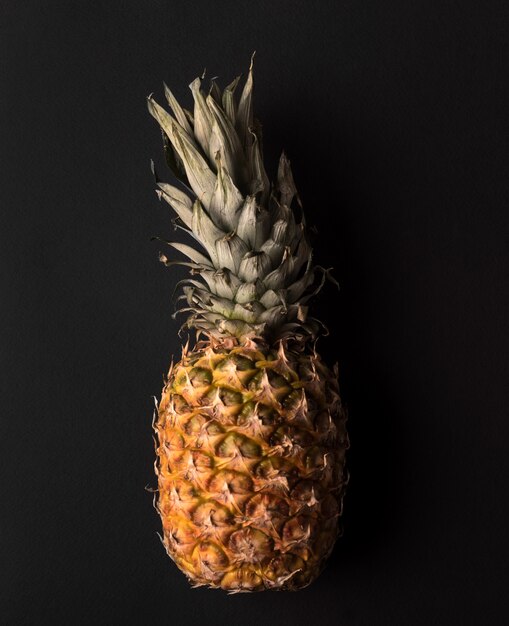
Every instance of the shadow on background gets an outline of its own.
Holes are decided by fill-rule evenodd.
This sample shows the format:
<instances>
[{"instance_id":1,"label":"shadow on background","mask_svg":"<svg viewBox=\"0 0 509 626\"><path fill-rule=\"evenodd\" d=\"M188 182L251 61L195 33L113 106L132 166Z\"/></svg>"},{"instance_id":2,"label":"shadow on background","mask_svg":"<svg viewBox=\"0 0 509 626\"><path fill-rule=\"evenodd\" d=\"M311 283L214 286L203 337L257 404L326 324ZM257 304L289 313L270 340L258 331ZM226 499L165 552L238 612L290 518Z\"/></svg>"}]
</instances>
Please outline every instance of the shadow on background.
<instances>
[{"instance_id":1,"label":"shadow on background","mask_svg":"<svg viewBox=\"0 0 509 626\"><path fill-rule=\"evenodd\" d=\"M312 236L316 263L334 269L334 275L340 284L340 290L328 283L313 303L311 314L324 321L331 334L320 339L317 349L328 364L339 362L341 394L349 414L348 427L350 442L347 463L350 479L344 502L344 513L342 517L343 537L338 540L327 568L341 568L345 561L371 560L371 556L390 534L392 542L405 509L402 480L408 467L405 457L404 416L399 414L390 390L384 387L386 376L381 366L384 362L377 350L379 342L372 323L377 315L375 290L379 288L375 283L371 262L376 256L369 249L368 238L359 233L360 216L384 210L382 206L375 206L369 196L370 156L369 137L354 146L347 136L331 136L326 114L305 123L312 105L300 96L298 101L283 117L277 108L269 114L272 144L265 147L267 161L273 172L280 151L274 142L279 137L290 160L309 226L317 231ZM324 152L324 144L337 151ZM365 229L371 226L366 220Z\"/></svg>"}]
</instances>

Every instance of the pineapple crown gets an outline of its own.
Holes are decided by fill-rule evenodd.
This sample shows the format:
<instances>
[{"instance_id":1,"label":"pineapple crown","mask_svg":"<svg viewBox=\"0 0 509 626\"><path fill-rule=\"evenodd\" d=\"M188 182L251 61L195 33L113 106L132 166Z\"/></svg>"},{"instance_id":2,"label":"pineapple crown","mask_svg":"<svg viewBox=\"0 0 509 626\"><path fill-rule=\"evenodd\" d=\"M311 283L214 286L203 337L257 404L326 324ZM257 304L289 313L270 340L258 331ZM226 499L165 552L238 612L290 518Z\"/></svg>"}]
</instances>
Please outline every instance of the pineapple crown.
<instances>
[{"instance_id":1,"label":"pineapple crown","mask_svg":"<svg viewBox=\"0 0 509 626\"><path fill-rule=\"evenodd\" d=\"M178 300L186 302L177 312L189 313L184 327L192 328L218 342L233 338L243 344L246 340L261 339L269 343L292 337L302 344L315 339L323 326L316 319L309 317L307 303L323 286L329 271L314 265L302 210L297 215L292 205L301 206L288 159L283 152L279 161L276 183L271 186L263 164L261 126L253 117L253 58L239 98L235 98L240 75L222 91L214 78L207 93L202 90L203 75L190 84L194 102L194 112L182 108L166 84L164 90L172 115L148 96L148 109L161 127L167 164L187 191L161 181L153 169L159 198L168 202L176 212L175 226L183 229L200 247L174 242L165 242L187 257L186 261L171 260L162 253L159 258L167 267L178 264L189 267L191 276L183 281L183 293Z\"/></svg>"}]
</instances>

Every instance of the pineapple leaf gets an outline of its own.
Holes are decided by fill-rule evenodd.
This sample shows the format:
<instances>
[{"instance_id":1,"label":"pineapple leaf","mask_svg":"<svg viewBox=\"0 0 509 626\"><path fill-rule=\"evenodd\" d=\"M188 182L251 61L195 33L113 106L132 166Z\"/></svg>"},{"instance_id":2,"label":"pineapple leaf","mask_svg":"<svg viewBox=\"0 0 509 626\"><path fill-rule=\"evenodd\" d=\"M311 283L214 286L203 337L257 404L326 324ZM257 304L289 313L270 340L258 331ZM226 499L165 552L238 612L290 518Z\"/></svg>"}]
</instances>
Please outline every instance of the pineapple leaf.
<instances>
[{"instance_id":1,"label":"pineapple leaf","mask_svg":"<svg viewBox=\"0 0 509 626\"><path fill-rule=\"evenodd\" d=\"M159 182L157 184L159 188L158 195L164 199L175 211L185 225L191 228L192 218L192 200L188 195L177 188L167 183Z\"/></svg>"},{"instance_id":2,"label":"pineapple leaf","mask_svg":"<svg viewBox=\"0 0 509 626\"><path fill-rule=\"evenodd\" d=\"M237 133L229 118L211 96L207 96L207 103L213 119L212 130L212 134L210 146L214 156L217 150L221 150L224 158L225 165L234 181L238 184L244 181L246 174L246 166L244 152Z\"/></svg>"},{"instance_id":3,"label":"pineapple leaf","mask_svg":"<svg viewBox=\"0 0 509 626\"><path fill-rule=\"evenodd\" d=\"M196 78L189 86L192 92L194 103L194 133L205 154L208 154L211 133L212 129L212 118L209 110L206 104L205 97L201 89L201 82L200 78Z\"/></svg>"},{"instance_id":4,"label":"pineapple leaf","mask_svg":"<svg viewBox=\"0 0 509 626\"><path fill-rule=\"evenodd\" d=\"M288 243L289 236L288 238L287 236L291 226L290 222L279 219L273 225L271 233L271 237L275 243L280 244L284 244Z\"/></svg>"},{"instance_id":5,"label":"pineapple leaf","mask_svg":"<svg viewBox=\"0 0 509 626\"><path fill-rule=\"evenodd\" d=\"M303 213L295 205L301 205L288 158L283 151L279 160L275 185L271 185L263 163L262 127L253 114L253 54L246 79L238 99L240 76L222 90L214 77L208 89L204 89L204 75L189 84L193 98L193 113L182 107L166 84L164 90L169 107L163 108L149 95L148 102L149 111L158 122L163 133L166 160L173 173L188 189L161 181L155 174L158 196L172 206L176 214L172 222L196 240L189 245L177 242L165 242L187 258L183 261L171 260L161 254L161 260L167 265L182 265L189 268L191 276L179 284L183 288L188 319L185 326L222 340L230 335L242 340L256 336L271 342L292 337L302 342L315 339L321 331L318 321L308 316L307 303L322 287L330 272L314 265Z\"/></svg>"},{"instance_id":6,"label":"pineapple leaf","mask_svg":"<svg viewBox=\"0 0 509 626\"><path fill-rule=\"evenodd\" d=\"M240 263L242 258L248 251L248 247L244 241L239 236L234 233L231 233L216 241L216 251L218 259L218 264L220 268L226 268L235 273L236 274L238 272Z\"/></svg>"},{"instance_id":7,"label":"pineapple leaf","mask_svg":"<svg viewBox=\"0 0 509 626\"><path fill-rule=\"evenodd\" d=\"M259 317L263 310L263 308L260 310L255 310L258 308L254 306L254 310L250 310L249 308L243 306L242 304L236 303L232 312L231 317L235 319L239 319L245 322L250 323L256 323ZM252 303L255 305L258 303Z\"/></svg>"},{"instance_id":8,"label":"pineapple leaf","mask_svg":"<svg viewBox=\"0 0 509 626\"><path fill-rule=\"evenodd\" d=\"M216 250L216 241L225 237L226 233L218 228L210 218L198 200L196 200L193 207L192 229L195 235L209 254L215 267L219 266L218 256Z\"/></svg>"},{"instance_id":9,"label":"pineapple leaf","mask_svg":"<svg viewBox=\"0 0 509 626\"><path fill-rule=\"evenodd\" d=\"M294 265L292 273L290 278L294 279L298 276L301 269L306 262L310 265L312 257L312 249L303 233L303 235L294 254Z\"/></svg>"},{"instance_id":10,"label":"pineapple leaf","mask_svg":"<svg viewBox=\"0 0 509 626\"><path fill-rule=\"evenodd\" d=\"M267 275L263 280L263 282L266 288L276 290L284 288L288 278L292 273L294 265L294 259L289 252L288 248L285 250L282 262L278 267Z\"/></svg>"},{"instance_id":11,"label":"pineapple leaf","mask_svg":"<svg viewBox=\"0 0 509 626\"><path fill-rule=\"evenodd\" d=\"M251 194L261 191L262 195L261 204L265 205L270 189L270 183L264 167L258 137L256 133L249 129L249 131L252 137L252 142L249 151L250 177L252 184Z\"/></svg>"},{"instance_id":12,"label":"pineapple leaf","mask_svg":"<svg viewBox=\"0 0 509 626\"><path fill-rule=\"evenodd\" d=\"M254 196L248 196L245 201L240 211L237 228L237 234L254 250L259 250L268 237L270 226L270 215L267 210L259 206Z\"/></svg>"},{"instance_id":13,"label":"pineapple leaf","mask_svg":"<svg viewBox=\"0 0 509 626\"><path fill-rule=\"evenodd\" d=\"M177 149L182 158L191 187L203 204L208 207L215 186L216 178L214 174L209 168L206 162L203 158L190 142L186 142L182 136L176 135Z\"/></svg>"},{"instance_id":14,"label":"pineapple leaf","mask_svg":"<svg viewBox=\"0 0 509 626\"><path fill-rule=\"evenodd\" d=\"M280 158L277 177L278 181L278 188L280 195L280 203L284 206L290 207L293 199L295 196L300 207L302 207L302 205L296 189L289 161L284 152L283 151Z\"/></svg>"},{"instance_id":15,"label":"pineapple leaf","mask_svg":"<svg viewBox=\"0 0 509 626\"><path fill-rule=\"evenodd\" d=\"M271 267L271 261L269 256L263 252L248 252L243 258L240 264L238 276L242 280L249 283L255 283L258 279L262 280L270 271Z\"/></svg>"},{"instance_id":16,"label":"pineapple leaf","mask_svg":"<svg viewBox=\"0 0 509 626\"><path fill-rule=\"evenodd\" d=\"M161 131L163 140L163 149L166 163L170 170L176 178L189 188L190 186L184 165L181 159L169 140L164 131Z\"/></svg>"},{"instance_id":17,"label":"pineapple leaf","mask_svg":"<svg viewBox=\"0 0 509 626\"><path fill-rule=\"evenodd\" d=\"M288 309L288 315L290 319L296 319L300 322L303 323L306 321L308 312L308 307L299 302L300 303L292 304Z\"/></svg>"},{"instance_id":18,"label":"pineapple leaf","mask_svg":"<svg viewBox=\"0 0 509 626\"><path fill-rule=\"evenodd\" d=\"M277 326L284 318L286 311L286 307L282 304L275 306L268 309L261 314L258 319L262 322L266 323L269 326Z\"/></svg>"},{"instance_id":19,"label":"pineapple leaf","mask_svg":"<svg viewBox=\"0 0 509 626\"><path fill-rule=\"evenodd\" d=\"M256 200L254 196L248 196L245 201L240 212L240 214L237 226L237 233L251 248L255 249L257 222L257 211Z\"/></svg>"},{"instance_id":20,"label":"pineapple leaf","mask_svg":"<svg viewBox=\"0 0 509 626\"><path fill-rule=\"evenodd\" d=\"M237 226L238 219L237 213L243 202L243 196L234 184L228 172L222 165L221 154L216 154L217 171L216 184L210 201L209 210L210 214L219 225L227 230L234 230Z\"/></svg>"},{"instance_id":21,"label":"pineapple leaf","mask_svg":"<svg viewBox=\"0 0 509 626\"><path fill-rule=\"evenodd\" d=\"M268 238L259 249L264 252L269 256L271 263L272 267L276 267L279 266L282 260L285 248L284 244L280 244L275 242L272 238Z\"/></svg>"},{"instance_id":22,"label":"pineapple leaf","mask_svg":"<svg viewBox=\"0 0 509 626\"><path fill-rule=\"evenodd\" d=\"M190 126L194 128L194 116L192 112L185 108L183 108L184 113L190 125Z\"/></svg>"},{"instance_id":23,"label":"pineapple leaf","mask_svg":"<svg viewBox=\"0 0 509 626\"><path fill-rule=\"evenodd\" d=\"M234 96L234 93L240 79L240 76L237 76L225 89L223 93L222 102L223 108L226 114L229 118L231 122L235 125L237 108Z\"/></svg>"},{"instance_id":24,"label":"pineapple leaf","mask_svg":"<svg viewBox=\"0 0 509 626\"><path fill-rule=\"evenodd\" d=\"M230 317L234 310L234 303L230 299L217 296L208 292L208 291L195 289L195 293L202 303L204 307L213 312L219 313L225 317Z\"/></svg>"},{"instance_id":25,"label":"pineapple leaf","mask_svg":"<svg viewBox=\"0 0 509 626\"><path fill-rule=\"evenodd\" d=\"M219 270L205 270L201 272L201 276L207 283L212 292L220 296L233 300L235 291L238 289L241 284L240 280L226 268Z\"/></svg>"},{"instance_id":26,"label":"pineapple leaf","mask_svg":"<svg viewBox=\"0 0 509 626\"><path fill-rule=\"evenodd\" d=\"M219 104L221 103L221 91L218 84L216 80L217 77L215 77L211 79L210 84L209 94L214 100L216 102Z\"/></svg>"},{"instance_id":27,"label":"pineapple leaf","mask_svg":"<svg viewBox=\"0 0 509 626\"><path fill-rule=\"evenodd\" d=\"M151 96L148 99L148 106L150 112L158 122L166 134L182 161L190 184L194 192L207 207L215 185L216 176L210 169L194 143L189 137L186 132L170 114L153 100Z\"/></svg>"},{"instance_id":28,"label":"pineapple leaf","mask_svg":"<svg viewBox=\"0 0 509 626\"><path fill-rule=\"evenodd\" d=\"M253 121L252 101L253 81L253 71L254 53L253 53L247 78L243 88L238 107L236 122L236 126L237 132L246 152L249 145L250 137L249 127L252 127Z\"/></svg>"},{"instance_id":29,"label":"pineapple leaf","mask_svg":"<svg viewBox=\"0 0 509 626\"><path fill-rule=\"evenodd\" d=\"M267 309L271 308L282 303L281 298L276 292L270 289L264 293L260 299L260 303Z\"/></svg>"},{"instance_id":30,"label":"pineapple leaf","mask_svg":"<svg viewBox=\"0 0 509 626\"><path fill-rule=\"evenodd\" d=\"M287 288L286 292L288 301L292 303L299 301L306 289L313 284L315 278L315 274L314 270L310 268L304 274L299 280L295 282Z\"/></svg>"},{"instance_id":31,"label":"pineapple leaf","mask_svg":"<svg viewBox=\"0 0 509 626\"><path fill-rule=\"evenodd\" d=\"M194 262L207 268L211 268L212 266L211 260L191 246L177 242L168 242L168 244L191 259Z\"/></svg>"},{"instance_id":32,"label":"pineapple leaf","mask_svg":"<svg viewBox=\"0 0 509 626\"><path fill-rule=\"evenodd\" d=\"M177 121L182 127L189 135L191 138L193 135L193 130L185 113L181 106L178 102L169 88L165 83L163 83L164 91L167 101L173 112Z\"/></svg>"},{"instance_id":33,"label":"pineapple leaf","mask_svg":"<svg viewBox=\"0 0 509 626\"><path fill-rule=\"evenodd\" d=\"M241 284L237 291L235 295L235 301L239 303L244 304L256 300L258 295L258 289L256 283L245 283L247 282Z\"/></svg>"},{"instance_id":34,"label":"pineapple leaf","mask_svg":"<svg viewBox=\"0 0 509 626\"><path fill-rule=\"evenodd\" d=\"M159 261L167 267L177 266L181 266L190 268L191 270L195 270L200 271L203 267L193 262L182 261L178 260L171 260L164 254L160 252L159 255ZM168 243L170 242L165 242Z\"/></svg>"}]
</instances>

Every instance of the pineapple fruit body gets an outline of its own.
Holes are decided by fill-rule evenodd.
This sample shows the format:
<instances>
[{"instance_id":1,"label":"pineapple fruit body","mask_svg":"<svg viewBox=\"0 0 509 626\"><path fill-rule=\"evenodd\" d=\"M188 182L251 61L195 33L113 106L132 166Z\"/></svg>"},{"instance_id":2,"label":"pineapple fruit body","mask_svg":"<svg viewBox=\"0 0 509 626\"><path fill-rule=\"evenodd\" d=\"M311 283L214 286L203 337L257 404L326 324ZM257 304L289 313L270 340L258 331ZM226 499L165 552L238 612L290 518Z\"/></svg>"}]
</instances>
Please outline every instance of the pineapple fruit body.
<instances>
[{"instance_id":1,"label":"pineapple fruit body","mask_svg":"<svg viewBox=\"0 0 509 626\"><path fill-rule=\"evenodd\" d=\"M166 162L187 191L156 179L158 197L169 203L176 213L175 225L190 235L190 245L179 242L165 242L188 260L175 260L162 253L160 259L167 267L179 263L190 269L190 277L183 281L185 327L196 332L198 343L193 350L184 349L181 361L170 370L158 410L156 422L158 493L156 500L163 525L163 542L169 555L193 583L234 592L273 589L296 589L308 585L319 573L336 539L346 477L343 461L348 443L336 372L329 369L316 354L315 346L323 325L308 314L308 304L330 274L314 264L301 205L287 157L282 153L275 183L271 186L263 165L261 127L252 112L252 63L239 99L234 95L240 79L236 79L221 92L214 79L207 94L199 77L190 84L195 110L184 110L165 85L165 94L172 114L148 97L149 110L162 129Z\"/></svg>"},{"instance_id":2,"label":"pineapple fruit body","mask_svg":"<svg viewBox=\"0 0 509 626\"><path fill-rule=\"evenodd\" d=\"M161 400L156 427L158 439L158 509L163 522L163 541L168 553L194 583L234 591L257 591L267 589L295 589L308 585L318 575L336 539L344 482L344 459L347 442L344 411L341 406L336 377L314 354L293 354L281 343L277 351L251 345L228 349L207 345L186 355L170 372Z\"/></svg>"}]
</instances>

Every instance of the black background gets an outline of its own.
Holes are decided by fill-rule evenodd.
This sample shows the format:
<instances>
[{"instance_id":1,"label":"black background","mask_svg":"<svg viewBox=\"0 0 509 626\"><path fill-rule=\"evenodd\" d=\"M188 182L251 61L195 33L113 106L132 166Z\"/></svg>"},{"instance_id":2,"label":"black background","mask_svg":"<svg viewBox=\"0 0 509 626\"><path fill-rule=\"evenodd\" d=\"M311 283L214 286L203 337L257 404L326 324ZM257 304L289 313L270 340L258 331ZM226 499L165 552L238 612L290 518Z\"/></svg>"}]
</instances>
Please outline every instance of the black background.
<instances>
[{"instance_id":1,"label":"black background","mask_svg":"<svg viewBox=\"0 0 509 626\"><path fill-rule=\"evenodd\" d=\"M447 625L508 624L508 413L509 265L508 18L505 1L469 4L452 0L191 2L9 1L0 6L1 136L2 411L1 416L1 622L8 624L230 624ZM313 586L301 592L227 596L221 592L192 589L165 554L155 532L161 527L145 485L154 485L151 412L172 354L178 354L177 322L171 321L171 292L181 272L166 270L157 261L159 244L150 242L151 235L171 236L170 211L156 200L148 161L153 157L163 171L159 131L146 110L145 97L153 91L162 103L162 80L169 83L179 99L190 105L189 82L207 66L208 76L218 75L223 86L246 68L255 48L256 113L264 124L267 165L272 177L281 148L290 156L309 220L318 227L317 261L335 269L342 288L338 296L330 287L315 308L332 330L319 349L329 358L340 360L342 391L350 412L350 489L346 500L345 531L325 572Z\"/></svg>"}]
</instances>

